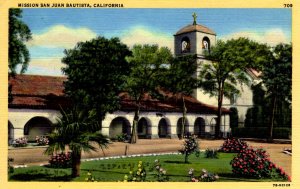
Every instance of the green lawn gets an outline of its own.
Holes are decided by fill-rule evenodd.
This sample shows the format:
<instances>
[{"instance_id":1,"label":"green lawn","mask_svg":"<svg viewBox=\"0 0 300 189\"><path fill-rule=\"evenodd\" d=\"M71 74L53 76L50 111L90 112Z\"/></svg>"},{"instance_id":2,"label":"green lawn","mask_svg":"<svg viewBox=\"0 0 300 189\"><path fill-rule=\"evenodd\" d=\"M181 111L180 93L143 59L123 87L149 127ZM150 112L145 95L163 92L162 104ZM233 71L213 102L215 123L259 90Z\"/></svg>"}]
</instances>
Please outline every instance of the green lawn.
<instances>
[{"instance_id":1,"label":"green lawn","mask_svg":"<svg viewBox=\"0 0 300 189\"><path fill-rule=\"evenodd\" d=\"M231 171L231 167L229 163L233 158L234 154L219 153L219 159L208 159L203 157L203 153L199 158L193 155L189 156L189 164L184 164L184 155L164 155L156 156L138 157L90 161L81 163L81 176L77 178L73 179L70 177L71 169L55 169L51 168L34 166L26 168L21 168L15 169L13 174L10 174L9 180L12 181L84 181L89 170L98 181L123 181L124 175L129 173L132 168L136 169L139 161L143 161L147 174L146 181L155 181L153 171L149 171L154 164L154 159L159 159L162 167L166 170L171 182L179 181L184 182L189 181L188 170L192 167L195 171L195 175L199 175L203 168L210 172L218 174L221 178L217 181L271 181L269 180L258 180L254 179L238 178L233 175Z\"/></svg>"}]
</instances>

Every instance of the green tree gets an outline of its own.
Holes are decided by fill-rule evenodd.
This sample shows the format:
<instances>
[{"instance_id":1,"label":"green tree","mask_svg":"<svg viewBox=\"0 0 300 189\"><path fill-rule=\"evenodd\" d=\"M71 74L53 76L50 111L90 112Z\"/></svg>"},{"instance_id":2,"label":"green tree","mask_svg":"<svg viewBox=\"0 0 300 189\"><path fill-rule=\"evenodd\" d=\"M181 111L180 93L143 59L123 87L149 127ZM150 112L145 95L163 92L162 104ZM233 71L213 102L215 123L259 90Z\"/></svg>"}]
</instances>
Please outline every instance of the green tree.
<instances>
[{"instance_id":1,"label":"green tree","mask_svg":"<svg viewBox=\"0 0 300 189\"><path fill-rule=\"evenodd\" d=\"M9 45L8 54L9 52L8 71L8 76L10 77L14 77L16 73L17 65L21 65L20 73L24 73L27 70L28 64L30 60L30 55L25 43L31 39L32 39L32 35L29 27L21 20L22 16L22 10L20 9L12 8L10 9L9 10L9 42L8 47ZM12 102L13 98L11 93L13 85L9 84L8 89L8 102Z\"/></svg>"},{"instance_id":2,"label":"green tree","mask_svg":"<svg viewBox=\"0 0 300 189\"><path fill-rule=\"evenodd\" d=\"M20 9L12 8L10 9L9 10L9 61L8 68L9 66L9 75L13 75L12 76L16 74L16 70L18 65L21 65L21 68L20 73L24 73L28 67L28 63L30 59L30 55L25 43L25 42L29 41L32 37L32 35L29 27L21 20L22 16L22 10Z\"/></svg>"},{"instance_id":3,"label":"green tree","mask_svg":"<svg viewBox=\"0 0 300 189\"><path fill-rule=\"evenodd\" d=\"M233 128L237 128L238 126L239 119L238 115L238 111L236 107L230 107L230 113L231 111L230 116L230 127Z\"/></svg>"},{"instance_id":4,"label":"green tree","mask_svg":"<svg viewBox=\"0 0 300 189\"><path fill-rule=\"evenodd\" d=\"M221 137L220 134L220 127L222 112L222 105L224 96L229 98L233 95L239 95L241 91L237 88L237 84L249 84L249 79L245 72L247 68L256 68L267 61L269 56L269 51L267 46L255 42L245 38L241 38L237 39L232 39L225 42L221 41L217 41L217 44L210 49L212 50L205 55L212 62L205 64L201 65L199 74L200 80L200 86L204 91L212 96L217 96L217 104L218 108L217 115L217 121L215 131L215 137L217 138Z\"/></svg>"},{"instance_id":5,"label":"green tree","mask_svg":"<svg viewBox=\"0 0 300 189\"><path fill-rule=\"evenodd\" d=\"M95 120L95 112L89 111L85 111L79 110L79 108L74 107L67 111L61 111L61 116L58 120L54 130L48 135L49 139L49 145L45 151L46 154L53 155L54 152L66 152L66 147L71 150L72 168L72 177L76 177L80 176L80 165L81 155L82 151L88 152L93 151L97 151L97 144L102 150L107 147L108 143L108 139L99 132L99 122Z\"/></svg>"},{"instance_id":6,"label":"green tree","mask_svg":"<svg viewBox=\"0 0 300 189\"><path fill-rule=\"evenodd\" d=\"M182 104L182 114L183 112L181 127L181 139L183 138L185 134L186 134L184 129L186 118L187 109L185 105L185 96L191 95L198 85L196 84L198 83L195 74L197 67L195 56L181 56L183 57L178 57L174 59L171 62L165 74L165 75L160 77L161 80L160 83L163 83L163 87L167 90L172 92L176 97L177 103Z\"/></svg>"},{"instance_id":7,"label":"green tree","mask_svg":"<svg viewBox=\"0 0 300 189\"><path fill-rule=\"evenodd\" d=\"M263 89L262 82L258 83L260 84L253 85L251 86L253 97L253 107L249 108L247 111L245 122L245 127L265 127L267 122L268 122L268 111L269 101L266 97L265 90Z\"/></svg>"},{"instance_id":8,"label":"green tree","mask_svg":"<svg viewBox=\"0 0 300 189\"><path fill-rule=\"evenodd\" d=\"M84 42L80 42L72 49L66 50L64 51L65 55L62 61L66 66L62 70L69 79L64 83L65 87L65 94L73 100L73 103L83 109L86 109L92 111L96 111L97 115L97 119L102 120L104 119L107 112L111 112L115 110L119 107L119 94L123 89L125 81L125 77L128 73L130 67L125 59L125 57L132 55L126 45L120 42L118 38L107 39L103 37L97 37L97 38Z\"/></svg>"},{"instance_id":9,"label":"green tree","mask_svg":"<svg viewBox=\"0 0 300 189\"><path fill-rule=\"evenodd\" d=\"M135 110L132 130L131 139L131 143L136 143L138 138L137 135L137 126L139 119L139 115L142 103L146 94L155 97L159 95L157 90L160 86L159 82L159 78L162 76L162 72L165 72L166 68L169 64L172 59L172 55L169 49L165 47L160 47L160 48L156 45L134 45L132 50L133 56L127 59L129 63L131 68L130 73L127 78L127 83L125 89L131 97L135 105Z\"/></svg>"},{"instance_id":10,"label":"green tree","mask_svg":"<svg viewBox=\"0 0 300 189\"><path fill-rule=\"evenodd\" d=\"M267 89L267 94L271 102L270 107L269 129L269 133L268 140L272 141L273 137L273 130L275 119L276 110L278 107L279 102L287 102L289 105L291 102L292 70L292 44L278 44L272 51L272 57L269 62L264 65L263 70L263 74L262 78L264 85ZM282 116L284 115L279 115Z\"/></svg>"}]
</instances>

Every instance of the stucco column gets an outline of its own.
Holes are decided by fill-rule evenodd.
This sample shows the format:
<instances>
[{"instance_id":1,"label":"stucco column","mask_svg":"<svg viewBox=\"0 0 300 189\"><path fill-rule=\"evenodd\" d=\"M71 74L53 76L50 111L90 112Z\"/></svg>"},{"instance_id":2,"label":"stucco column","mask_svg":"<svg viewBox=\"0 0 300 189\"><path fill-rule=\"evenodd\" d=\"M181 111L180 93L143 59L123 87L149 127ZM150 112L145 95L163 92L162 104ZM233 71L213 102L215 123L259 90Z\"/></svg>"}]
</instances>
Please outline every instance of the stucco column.
<instances>
[{"instance_id":1,"label":"stucco column","mask_svg":"<svg viewBox=\"0 0 300 189\"><path fill-rule=\"evenodd\" d=\"M104 136L105 135L109 137L109 128L111 121L111 119L107 118L105 118L102 122L102 127L101 132Z\"/></svg>"},{"instance_id":2,"label":"stucco column","mask_svg":"<svg viewBox=\"0 0 300 189\"><path fill-rule=\"evenodd\" d=\"M222 124L220 129L223 134L223 137L228 137L228 135L230 131L229 115L223 115L222 118L222 122L221 122Z\"/></svg>"},{"instance_id":3,"label":"stucco column","mask_svg":"<svg viewBox=\"0 0 300 189\"><path fill-rule=\"evenodd\" d=\"M147 129L150 129L151 131L151 135L147 136L148 137L152 139L156 139L159 138L158 133L158 126L156 125L152 125L152 126Z\"/></svg>"},{"instance_id":4,"label":"stucco column","mask_svg":"<svg viewBox=\"0 0 300 189\"><path fill-rule=\"evenodd\" d=\"M15 139L19 138L24 137L24 129L22 128L14 128L13 132L14 134L13 139Z\"/></svg>"},{"instance_id":5,"label":"stucco column","mask_svg":"<svg viewBox=\"0 0 300 189\"><path fill-rule=\"evenodd\" d=\"M176 115L172 115L168 116L168 117L170 121L170 125L169 128L170 126L170 131L168 135L169 138L174 139L178 139L177 130L177 126L178 116Z\"/></svg>"},{"instance_id":6,"label":"stucco column","mask_svg":"<svg viewBox=\"0 0 300 189\"><path fill-rule=\"evenodd\" d=\"M160 119L160 118L153 114L154 115L147 115L147 116L151 123L151 126L147 128L149 130L146 132L151 134L147 135L147 138L154 139L155 139L159 138L158 133L158 123Z\"/></svg>"},{"instance_id":7,"label":"stucco column","mask_svg":"<svg viewBox=\"0 0 300 189\"><path fill-rule=\"evenodd\" d=\"M188 131L192 136L194 133L194 125L196 118L194 115L188 115L187 118L189 124L188 127Z\"/></svg>"}]
</instances>

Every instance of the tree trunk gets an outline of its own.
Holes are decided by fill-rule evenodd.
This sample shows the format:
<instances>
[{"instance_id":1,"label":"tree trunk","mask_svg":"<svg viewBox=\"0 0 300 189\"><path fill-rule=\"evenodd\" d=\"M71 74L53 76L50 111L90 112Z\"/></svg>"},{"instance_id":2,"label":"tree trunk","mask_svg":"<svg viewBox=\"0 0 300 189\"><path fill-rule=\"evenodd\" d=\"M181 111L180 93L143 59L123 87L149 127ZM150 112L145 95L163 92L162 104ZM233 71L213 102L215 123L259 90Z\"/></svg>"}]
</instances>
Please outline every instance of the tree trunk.
<instances>
[{"instance_id":1,"label":"tree trunk","mask_svg":"<svg viewBox=\"0 0 300 189\"><path fill-rule=\"evenodd\" d=\"M269 124L268 135L267 140L268 142L272 142L273 140L273 132L274 122L275 116L276 104L277 98L275 94L272 98L271 116Z\"/></svg>"},{"instance_id":2,"label":"tree trunk","mask_svg":"<svg viewBox=\"0 0 300 189\"><path fill-rule=\"evenodd\" d=\"M140 105L137 105L135 112L133 123L131 138L130 142L131 144L135 144L137 141L138 140L137 129L139 118Z\"/></svg>"},{"instance_id":3,"label":"tree trunk","mask_svg":"<svg viewBox=\"0 0 300 189\"><path fill-rule=\"evenodd\" d=\"M220 133L221 120L222 112L222 104L223 100L224 86L224 82L223 82L218 86L220 86L218 96L218 104L217 115L217 119L215 129L215 138L221 138Z\"/></svg>"},{"instance_id":4,"label":"tree trunk","mask_svg":"<svg viewBox=\"0 0 300 189\"><path fill-rule=\"evenodd\" d=\"M188 163L188 154L186 150L185 155L185 163Z\"/></svg>"},{"instance_id":5,"label":"tree trunk","mask_svg":"<svg viewBox=\"0 0 300 189\"><path fill-rule=\"evenodd\" d=\"M77 151L72 150L72 175L73 178L81 176L80 175L80 171L81 157L81 151L77 152Z\"/></svg>"},{"instance_id":6,"label":"tree trunk","mask_svg":"<svg viewBox=\"0 0 300 189\"><path fill-rule=\"evenodd\" d=\"M179 138L183 139L184 138L185 130L186 115L187 110L185 104L184 96L182 96L183 105L183 109L181 110L183 110L182 114L183 113L182 119L182 123L181 127L182 125L181 129L182 133L181 131L181 137Z\"/></svg>"}]
</instances>

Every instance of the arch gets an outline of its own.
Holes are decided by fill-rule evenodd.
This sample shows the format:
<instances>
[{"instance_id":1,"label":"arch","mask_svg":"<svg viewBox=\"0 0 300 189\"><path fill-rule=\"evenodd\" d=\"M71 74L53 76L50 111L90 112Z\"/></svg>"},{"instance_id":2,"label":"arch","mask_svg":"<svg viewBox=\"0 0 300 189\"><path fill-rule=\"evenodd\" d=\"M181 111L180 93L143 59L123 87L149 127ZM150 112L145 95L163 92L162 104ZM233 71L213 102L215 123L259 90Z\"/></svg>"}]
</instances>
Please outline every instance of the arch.
<instances>
[{"instance_id":1,"label":"arch","mask_svg":"<svg viewBox=\"0 0 300 189\"><path fill-rule=\"evenodd\" d=\"M47 118L38 116L38 117L31 118L25 125L24 128L24 136L27 137L29 142L31 142L35 141L36 136L42 136L47 134L51 132L53 128L53 125L51 121Z\"/></svg>"},{"instance_id":2,"label":"arch","mask_svg":"<svg viewBox=\"0 0 300 189\"><path fill-rule=\"evenodd\" d=\"M127 118L121 117L115 117L111 122L109 128L109 136L110 138L114 138L118 135L123 134L127 134L129 136L131 133L131 127L130 123Z\"/></svg>"},{"instance_id":3,"label":"arch","mask_svg":"<svg viewBox=\"0 0 300 189\"><path fill-rule=\"evenodd\" d=\"M12 143L14 139L14 128L11 122L9 120L8 122L8 144L12 144Z\"/></svg>"},{"instance_id":4,"label":"arch","mask_svg":"<svg viewBox=\"0 0 300 189\"><path fill-rule=\"evenodd\" d=\"M152 134L151 131L151 122L148 118L144 117L142 117L138 122L137 133L139 138L150 138L151 134Z\"/></svg>"},{"instance_id":5,"label":"arch","mask_svg":"<svg viewBox=\"0 0 300 189\"><path fill-rule=\"evenodd\" d=\"M158 134L159 138L166 138L170 136L171 132L170 123L168 119L167 118L164 118L160 119L160 120L158 124Z\"/></svg>"},{"instance_id":6,"label":"arch","mask_svg":"<svg viewBox=\"0 0 300 189\"><path fill-rule=\"evenodd\" d=\"M199 137L205 137L205 120L201 117L197 117L194 124L194 134L198 136Z\"/></svg>"},{"instance_id":7,"label":"arch","mask_svg":"<svg viewBox=\"0 0 300 189\"><path fill-rule=\"evenodd\" d=\"M176 130L178 137L181 137L182 131L182 120L183 118L182 117L178 119L177 124L177 128ZM189 135L190 134L189 131L188 127L189 127L188 119L186 117L185 122L184 129L184 133L185 135Z\"/></svg>"},{"instance_id":8,"label":"arch","mask_svg":"<svg viewBox=\"0 0 300 189\"><path fill-rule=\"evenodd\" d=\"M190 52L191 44L190 43L190 39L187 37L183 37L181 41L181 51L182 53L186 53Z\"/></svg>"},{"instance_id":9,"label":"arch","mask_svg":"<svg viewBox=\"0 0 300 189\"><path fill-rule=\"evenodd\" d=\"M211 46L210 41L210 40L206 35L202 40L202 49L206 50L210 50L210 44Z\"/></svg>"}]
</instances>

